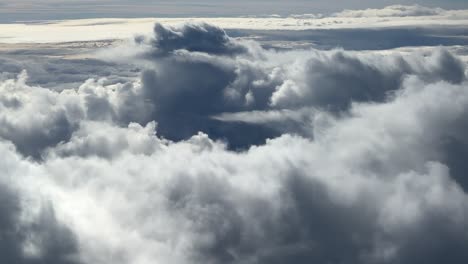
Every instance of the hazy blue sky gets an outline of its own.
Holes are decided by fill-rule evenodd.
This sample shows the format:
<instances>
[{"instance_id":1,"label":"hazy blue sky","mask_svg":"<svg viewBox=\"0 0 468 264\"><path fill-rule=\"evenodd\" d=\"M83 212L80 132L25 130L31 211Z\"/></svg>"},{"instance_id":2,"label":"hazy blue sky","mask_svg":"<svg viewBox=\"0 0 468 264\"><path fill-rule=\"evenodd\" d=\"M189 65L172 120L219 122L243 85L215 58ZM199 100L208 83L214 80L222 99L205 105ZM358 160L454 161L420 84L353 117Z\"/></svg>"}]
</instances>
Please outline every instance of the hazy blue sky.
<instances>
[{"instance_id":1,"label":"hazy blue sky","mask_svg":"<svg viewBox=\"0 0 468 264\"><path fill-rule=\"evenodd\" d=\"M393 4L418 4L428 6L436 6L451 9L466 8L468 4L466 0L365 0L351 0L347 1L335 0L291 0L287 1L277 0L247 0L227 1L205 0L199 1L177 0L172 1L162 0L99 0L95 1L87 0L73 0L69 1L61 0L2 0L0 4L0 20L4 21L72 18L97 17L136 17L159 16L183 16L187 15L200 16L235 16L244 15L277 14L334 12L344 9L359 9L373 7L381 7Z\"/></svg>"}]
</instances>

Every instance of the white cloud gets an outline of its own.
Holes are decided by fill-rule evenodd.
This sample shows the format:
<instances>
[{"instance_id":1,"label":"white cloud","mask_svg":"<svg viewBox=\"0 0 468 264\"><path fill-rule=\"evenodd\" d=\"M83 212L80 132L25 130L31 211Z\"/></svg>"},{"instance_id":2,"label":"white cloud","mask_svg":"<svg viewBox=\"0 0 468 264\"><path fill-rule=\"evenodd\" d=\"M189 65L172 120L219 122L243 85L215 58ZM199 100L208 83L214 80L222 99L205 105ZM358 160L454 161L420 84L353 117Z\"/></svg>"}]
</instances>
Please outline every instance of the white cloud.
<instances>
[{"instance_id":1,"label":"white cloud","mask_svg":"<svg viewBox=\"0 0 468 264\"><path fill-rule=\"evenodd\" d=\"M388 263L398 259L404 264L416 258L429 262L444 253L443 242L459 246L466 242L466 219L468 212L468 197L451 177L449 169L440 158L446 150L438 144L428 144L441 140L448 135L460 135L465 142L458 120L466 116L468 103L467 84L453 85L443 82L428 85L418 80L410 80L392 101L380 104L355 104L350 116L327 122L326 128L317 123L313 126L322 132L312 139L285 135L242 153L228 151L223 144L213 142L204 135L195 136L190 140L173 143L158 139L151 131L154 126L121 128L106 124L87 123L64 146L60 146L40 164L15 158L2 162L2 167L11 167L2 175L26 183L24 190L50 199L60 220L74 232L80 243L81 258L91 263L154 263L171 261L177 263L217 263L225 261L263 263L270 258L285 261L297 254L306 254L308 260L345 259L350 262ZM431 252L419 253L411 248L422 246L429 240L436 241L441 237L445 238ZM16 157L14 150L1 144L2 157ZM112 158L101 154L105 151L121 154ZM95 143L104 133L112 138ZM96 148L104 143L106 148ZM328 221L326 228L321 221Z\"/></svg>"},{"instance_id":2,"label":"white cloud","mask_svg":"<svg viewBox=\"0 0 468 264\"><path fill-rule=\"evenodd\" d=\"M141 79L122 84L107 85L105 79L87 81L75 89L54 90L28 84L25 72L16 79L0 81L0 199L0 253L12 263L191 263L396 263L458 263L467 261L468 221L468 182L466 178L468 91L464 62L444 49L406 54L308 50L283 52L265 50L255 43L231 39L216 26L200 25L181 27L156 26L156 35L106 51L104 58L130 62L143 68ZM281 134L263 144L251 145L237 151L230 148L230 139L268 138L272 129ZM171 140L166 138L187 130L189 136Z\"/></svg>"}]
</instances>

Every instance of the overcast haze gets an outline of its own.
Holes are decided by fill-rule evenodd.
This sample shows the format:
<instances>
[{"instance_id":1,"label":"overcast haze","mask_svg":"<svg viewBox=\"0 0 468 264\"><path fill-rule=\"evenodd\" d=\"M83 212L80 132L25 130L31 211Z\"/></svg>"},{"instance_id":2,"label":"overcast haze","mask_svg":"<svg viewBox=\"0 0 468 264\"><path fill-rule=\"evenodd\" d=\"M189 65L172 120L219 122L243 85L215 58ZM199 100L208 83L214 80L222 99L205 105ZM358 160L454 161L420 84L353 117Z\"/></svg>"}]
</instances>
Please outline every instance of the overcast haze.
<instances>
[{"instance_id":1,"label":"overcast haze","mask_svg":"<svg viewBox=\"0 0 468 264\"><path fill-rule=\"evenodd\" d=\"M329 13L348 9L381 8L388 5L399 4L419 4L431 7L440 7L450 9L466 8L466 0L424 0L418 1L372 0L351 0L347 1L335 0L326 1L318 0L292 0L288 1L276 0L258 0L218 1L214 0L194 1L185 0L165 1L158 0L154 1L144 0L99 0L95 1L83 0L73 0L69 1L59 0L38 0L34 1L28 0L3 0L0 4L0 19L5 22L9 22L21 20L33 20L58 19L112 17L150 17L159 16L163 17L172 16L224 16L263 15L278 14L282 15L312 13Z\"/></svg>"}]
</instances>

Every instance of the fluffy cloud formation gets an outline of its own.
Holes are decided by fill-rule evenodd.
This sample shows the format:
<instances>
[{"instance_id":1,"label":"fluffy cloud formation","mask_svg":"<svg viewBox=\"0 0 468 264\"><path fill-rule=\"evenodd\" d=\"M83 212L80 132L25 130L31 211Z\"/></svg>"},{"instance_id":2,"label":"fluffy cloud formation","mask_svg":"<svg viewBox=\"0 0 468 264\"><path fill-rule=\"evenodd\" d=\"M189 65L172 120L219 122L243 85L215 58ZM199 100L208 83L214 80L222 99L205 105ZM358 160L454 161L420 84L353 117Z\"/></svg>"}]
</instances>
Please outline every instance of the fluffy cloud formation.
<instances>
[{"instance_id":1,"label":"fluffy cloud formation","mask_svg":"<svg viewBox=\"0 0 468 264\"><path fill-rule=\"evenodd\" d=\"M264 143L266 138L276 137L285 132L304 134L303 119L289 119L274 125L260 121L255 123L248 117L243 120L235 113L253 111L267 111L291 112L314 108L335 112L346 111L353 102L383 102L392 91L398 90L406 77L415 75L426 82L446 81L454 84L461 83L465 78L465 66L462 61L446 50L438 48L428 53L415 53L408 56L371 54L339 50L323 51L316 50L281 52L263 49L256 42L232 39L220 28L205 24L196 24L170 28L156 24L154 38L138 37L135 43L108 51L104 57L113 60L113 64L131 61L136 67L145 69L140 80L119 84L111 84L105 79L87 81L76 90L68 89L57 91L27 85L24 73L17 81L10 80L2 83L2 128L0 134L5 138L12 141L23 154L39 158L44 149L69 139L72 132L77 130L81 120L89 120L111 122L125 126L131 122L137 122L143 125L154 120L158 121L158 130L161 135L172 140L186 139L200 131L210 134L212 138L226 140L231 148L245 148L251 145ZM220 117L235 114L237 119ZM124 53L121 49L134 50Z\"/></svg>"},{"instance_id":2,"label":"fluffy cloud formation","mask_svg":"<svg viewBox=\"0 0 468 264\"><path fill-rule=\"evenodd\" d=\"M466 248L468 241L468 181L466 176L468 96L465 63L442 47L403 55L337 50L324 51L314 50L278 51L264 49L255 42L232 39L220 28L203 23L180 27L155 26L155 37L138 37L134 42L107 51L102 57L115 63L129 62L143 69L140 79L118 84L108 84L105 79L87 81L75 89L54 90L27 83L26 73L0 83L0 166L1 194L5 201L0 208L0 247L14 263L214 263L258 264L269 263L465 263L468 259Z\"/></svg>"},{"instance_id":3,"label":"fluffy cloud formation","mask_svg":"<svg viewBox=\"0 0 468 264\"><path fill-rule=\"evenodd\" d=\"M461 83L465 78L465 64L444 49L436 49L427 56L423 53L403 57L399 55L386 56L371 54L347 52L340 50L325 51L279 52L264 50L254 42L235 40L230 38L218 28L202 24L185 26L178 28L166 28L157 24L155 28L156 35L154 39L140 40L138 45L146 45L146 49L137 57L141 59L143 64L150 62L154 69L149 68L142 73L142 94L154 105L151 117L148 121L157 120L161 135L176 140L189 137L201 130L216 138L226 138L235 148L261 143L263 139L277 135L279 132L269 129L263 132L261 126L256 126L251 122L220 124L218 118L211 118L222 114L242 111L261 110L296 109L314 107L336 112L347 110L352 102L384 101L389 93L399 89L403 80L410 75L415 75L428 82L443 80L452 83ZM206 49L195 48L203 43ZM233 48L244 51L232 53ZM207 34L202 39L199 34ZM192 43L188 47L182 43Z\"/></svg>"},{"instance_id":4,"label":"fluffy cloud formation","mask_svg":"<svg viewBox=\"0 0 468 264\"><path fill-rule=\"evenodd\" d=\"M147 263L173 261L179 263L265 263L291 261L302 263L311 261L345 263L437 263L450 257L452 263L461 263L466 260L468 197L451 175L451 169L443 161L448 151L443 144L447 137L465 142L461 121L466 116L467 84L453 85L443 82L428 85L418 80L409 80L395 98L383 104L358 104L352 107L349 117L338 118L319 112L314 119L315 139L286 135L240 153L228 151L224 144L211 141L205 134L197 135L185 141L174 143L159 139L153 133L154 125L143 127L133 124L127 129L102 123L84 123L67 144L54 148L39 166L17 158L7 163L9 167L26 166L19 174L17 168L2 174L27 183L31 190L41 185L41 194L50 198L61 220L74 231L80 243L80 258L85 263ZM2 145L2 154L6 157L17 154ZM113 136L107 139L103 134Z\"/></svg>"},{"instance_id":5,"label":"fluffy cloud formation","mask_svg":"<svg viewBox=\"0 0 468 264\"><path fill-rule=\"evenodd\" d=\"M37 86L30 86L26 84L28 74L24 72L15 80L8 80L0 84L0 121L1 125L0 132L1 137L14 143L17 149L25 155L40 158L42 150L50 146L54 146L62 141L68 141L73 131L77 129L81 120L115 121L117 123L126 123L148 118L144 116L147 109L145 102L141 102L141 96L137 94L138 83L117 84L104 86L102 81L89 80L80 86L77 90L71 89L66 89L60 92Z\"/></svg>"}]
</instances>

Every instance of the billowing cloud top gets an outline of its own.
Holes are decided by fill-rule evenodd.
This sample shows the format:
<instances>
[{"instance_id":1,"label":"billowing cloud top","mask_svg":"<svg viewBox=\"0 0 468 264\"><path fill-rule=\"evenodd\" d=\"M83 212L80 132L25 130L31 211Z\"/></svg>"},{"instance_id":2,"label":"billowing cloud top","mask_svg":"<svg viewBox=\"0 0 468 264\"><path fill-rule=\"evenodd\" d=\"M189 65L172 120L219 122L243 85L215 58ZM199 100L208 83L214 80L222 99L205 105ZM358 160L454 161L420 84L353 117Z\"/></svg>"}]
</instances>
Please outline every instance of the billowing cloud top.
<instances>
[{"instance_id":1,"label":"billowing cloud top","mask_svg":"<svg viewBox=\"0 0 468 264\"><path fill-rule=\"evenodd\" d=\"M237 53L243 51L244 47L233 43L221 28L207 24L188 24L181 28L168 28L158 23L157 23L154 28L155 37L152 43L158 53L166 53L182 49L193 52L205 52L215 54Z\"/></svg>"},{"instance_id":2,"label":"billowing cloud top","mask_svg":"<svg viewBox=\"0 0 468 264\"><path fill-rule=\"evenodd\" d=\"M262 264L267 263L334 263L405 264L466 263L468 259L468 184L466 160L468 156L468 87L466 64L451 48L439 47L412 50L404 55L397 50L365 51L302 49L267 49L255 41L230 37L222 28L204 23L189 23L177 26L156 24L151 36L141 36L100 51L96 57L102 62L66 58L70 64L85 61L102 74L101 78L87 80L76 87L62 89L41 85L24 71L13 78L7 73L0 78L0 259L9 263L97 264L202 263ZM120 81L110 80L116 73L109 70L113 68L139 72ZM0 61L3 70L17 66L11 56ZM18 57L34 60L33 55L13 53Z\"/></svg>"}]
</instances>

